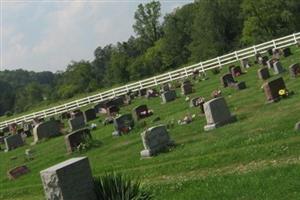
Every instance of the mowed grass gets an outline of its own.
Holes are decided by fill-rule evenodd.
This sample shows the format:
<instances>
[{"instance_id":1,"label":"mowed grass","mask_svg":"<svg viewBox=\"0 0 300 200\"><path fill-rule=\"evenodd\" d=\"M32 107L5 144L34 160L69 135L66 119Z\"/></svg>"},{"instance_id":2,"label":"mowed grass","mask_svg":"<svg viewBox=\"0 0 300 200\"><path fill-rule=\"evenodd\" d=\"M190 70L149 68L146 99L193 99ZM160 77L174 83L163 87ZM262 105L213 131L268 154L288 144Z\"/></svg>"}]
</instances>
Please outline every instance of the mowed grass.
<instances>
[{"instance_id":1,"label":"mowed grass","mask_svg":"<svg viewBox=\"0 0 300 200\"><path fill-rule=\"evenodd\" d=\"M178 97L175 101L162 105L160 98L148 99L135 99L131 105L120 109L122 113L129 113L133 107L142 104L147 104L149 108L154 110L154 115L146 120L146 127L175 121L175 126L169 129L170 135L177 145L168 152L149 159L140 159L140 152L143 148L140 134L145 128L139 123L130 134L116 138L111 137L113 125L103 126L99 120L103 120L103 116L92 122L97 123L98 127L92 134L93 138L101 143L100 147L95 147L82 154L76 153L67 156L63 136L58 137L44 141L34 146L29 146L32 138L28 139L26 146L7 153L0 152L0 199L21 200L34 200L45 199L39 172L44 169L72 157L83 156L88 156L92 169L93 175L97 176L109 171L116 171L142 179L143 186L154 192L154 199L164 200L187 199L300 199L300 133L293 130L295 123L300 120L300 78L296 79L289 78L289 73L282 74L288 89L296 93L291 97L272 104L266 104L264 94L261 88L263 82L257 78L257 66L252 66L246 74L238 77L238 81L246 81L247 89L239 91L229 88L221 88L219 77L229 70L225 66L218 76L208 72L209 79L195 84L195 92L190 97L203 96L208 100L212 91L217 88L221 89L230 109L237 117L238 121L209 132L204 132L203 127L206 123L205 115L199 115L199 108L189 108L189 103L185 101L185 97L179 95L181 91L177 90ZM6 174L6 170L25 163L30 169L30 173L14 181L8 181ZM283 66L287 69L290 64L300 62L300 48L292 47L293 56L281 59ZM176 122L189 113L198 115L191 124L179 126ZM24 161L24 151L29 148L35 151L35 159L31 161ZM161 121L152 123L152 119L160 117Z\"/></svg>"}]
</instances>

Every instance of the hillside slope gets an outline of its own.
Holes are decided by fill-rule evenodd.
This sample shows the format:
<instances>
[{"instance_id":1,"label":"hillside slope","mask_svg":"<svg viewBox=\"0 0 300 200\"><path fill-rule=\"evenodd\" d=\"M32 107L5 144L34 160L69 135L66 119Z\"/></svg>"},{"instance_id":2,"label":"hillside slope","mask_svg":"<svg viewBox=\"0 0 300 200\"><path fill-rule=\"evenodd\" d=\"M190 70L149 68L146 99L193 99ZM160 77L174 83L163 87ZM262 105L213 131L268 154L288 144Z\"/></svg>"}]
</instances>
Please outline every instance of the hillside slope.
<instances>
[{"instance_id":1,"label":"hillside slope","mask_svg":"<svg viewBox=\"0 0 300 200\"><path fill-rule=\"evenodd\" d=\"M300 120L300 78L292 80L287 72L283 75L287 88L296 92L292 97L273 104L265 104L265 96L261 89L262 82L257 77L257 65L250 68L245 75L240 76L236 79L246 81L247 89L240 91L220 87L219 76L227 72L227 67L224 67L220 74L214 75L209 72L209 79L195 84L195 92L190 97L202 96L209 100L212 91L218 88L222 89L222 93L230 107L231 112L237 115L238 121L234 123L209 132L204 132L203 127L206 123L205 116L199 116L199 110L195 108L190 108L184 97L179 97L175 101L162 105L160 98L148 99L137 99L129 106L121 108L121 113L129 113L133 107L142 104L147 104L149 108L154 109L154 115L145 120L148 127L158 124L165 124L173 120L176 122L188 113L196 113L197 117L191 124L181 126L176 124L169 130L171 138L176 142L177 146L168 153L164 153L150 159L140 159L140 152L143 148L140 135L143 129L139 123L129 135L116 138L111 137L113 129L112 125L103 126L98 119L93 122L98 124L98 129L92 132L93 138L102 143L99 147L95 147L85 153L67 155L63 135L46 141L30 147L31 137L27 142L26 146L7 153L0 152L0 199L15 200L36 200L44 198L39 171L69 158L84 155L88 156L92 167L93 175L99 175L112 170L121 172L141 178L144 186L152 190L156 199L260 199L300 199L300 155L300 136L293 128L295 123ZM15 166L24 163L29 167L32 172L14 181L8 181L6 171ZM293 56L281 59L286 70L291 63L300 62L300 48L292 47ZM27 162L24 161L24 151L29 148L33 149L35 153L35 160ZM152 120L159 116L162 120L152 124ZM103 115L99 118L103 120Z\"/></svg>"}]
</instances>

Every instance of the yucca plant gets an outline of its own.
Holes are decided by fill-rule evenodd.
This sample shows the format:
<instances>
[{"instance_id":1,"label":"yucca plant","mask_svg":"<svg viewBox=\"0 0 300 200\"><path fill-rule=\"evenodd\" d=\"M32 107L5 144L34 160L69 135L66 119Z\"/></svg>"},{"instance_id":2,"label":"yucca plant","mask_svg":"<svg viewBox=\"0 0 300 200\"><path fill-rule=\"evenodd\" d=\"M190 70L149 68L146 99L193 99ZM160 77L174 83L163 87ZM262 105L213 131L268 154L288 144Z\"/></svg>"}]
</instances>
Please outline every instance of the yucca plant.
<instances>
[{"instance_id":1,"label":"yucca plant","mask_svg":"<svg viewBox=\"0 0 300 200\"><path fill-rule=\"evenodd\" d=\"M99 177L94 177L94 190L96 194L97 198L97 200L148 200L152 199L152 197L150 193L146 191L141 188L140 181L134 180L130 177L124 175L120 173L111 172L113 173L106 173L106 174Z\"/></svg>"}]
</instances>

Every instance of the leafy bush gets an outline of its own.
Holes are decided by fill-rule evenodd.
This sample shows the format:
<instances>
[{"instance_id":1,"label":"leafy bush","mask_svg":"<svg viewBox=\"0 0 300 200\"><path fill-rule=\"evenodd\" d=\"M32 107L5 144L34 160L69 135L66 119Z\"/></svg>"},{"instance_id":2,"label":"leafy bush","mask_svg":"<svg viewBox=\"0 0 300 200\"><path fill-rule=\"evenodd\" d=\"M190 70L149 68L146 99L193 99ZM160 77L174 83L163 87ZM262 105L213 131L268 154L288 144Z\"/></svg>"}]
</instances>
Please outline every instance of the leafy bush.
<instances>
[{"instance_id":1,"label":"leafy bush","mask_svg":"<svg viewBox=\"0 0 300 200\"><path fill-rule=\"evenodd\" d=\"M116 173L112 172L113 173L106 173L105 175L98 177L94 177L94 190L96 194L98 200L148 200L152 199L152 195L147 191L143 190L140 185L140 181L133 180L131 177L125 176L124 175L120 173Z\"/></svg>"}]
</instances>

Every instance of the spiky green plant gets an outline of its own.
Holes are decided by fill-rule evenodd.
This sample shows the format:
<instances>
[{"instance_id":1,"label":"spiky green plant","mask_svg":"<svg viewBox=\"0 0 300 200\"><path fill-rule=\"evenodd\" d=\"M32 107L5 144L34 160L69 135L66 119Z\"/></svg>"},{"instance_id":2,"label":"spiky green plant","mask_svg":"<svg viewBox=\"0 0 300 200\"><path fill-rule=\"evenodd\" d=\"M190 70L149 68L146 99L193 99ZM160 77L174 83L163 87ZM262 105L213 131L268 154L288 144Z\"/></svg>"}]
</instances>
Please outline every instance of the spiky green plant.
<instances>
[{"instance_id":1,"label":"spiky green plant","mask_svg":"<svg viewBox=\"0 0 300 200\"><path fill-rule=\"evenodd\" d=\"M111 172L113 173L107 173L104 175L98 177L94 177L94 189L98 200L148 200L152 199L152 198L151 194L147 191L146 191L141 188L140 181L136 180L134 180L130 177L124 175L120 173Z\"/></svg>"}]
</instances>

